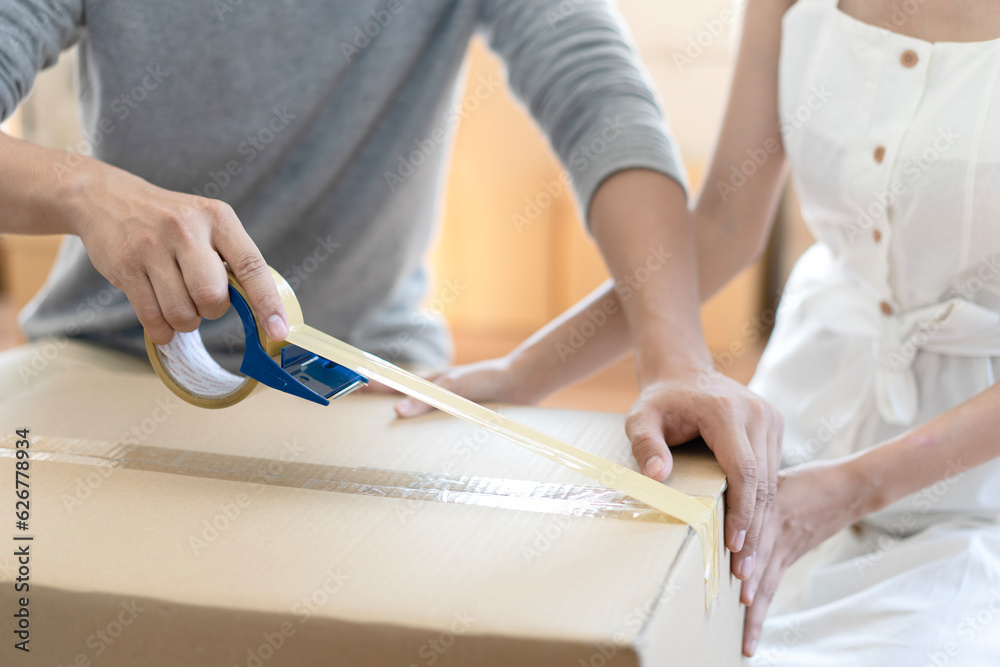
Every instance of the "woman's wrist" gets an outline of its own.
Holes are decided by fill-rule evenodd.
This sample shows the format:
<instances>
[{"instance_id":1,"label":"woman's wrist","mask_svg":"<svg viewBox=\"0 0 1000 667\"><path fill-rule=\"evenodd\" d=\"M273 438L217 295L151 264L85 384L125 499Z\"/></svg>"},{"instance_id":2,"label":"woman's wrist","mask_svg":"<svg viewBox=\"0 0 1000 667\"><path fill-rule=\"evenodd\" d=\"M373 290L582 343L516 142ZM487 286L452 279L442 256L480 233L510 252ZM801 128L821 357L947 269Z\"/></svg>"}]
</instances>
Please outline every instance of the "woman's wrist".
<instances>
[{"instance_id":1,"label":"woman's wrist","mask_svg":"<svg viewBox=\"0 0 1000 667\"><path fill-rule=\"evenodd\" d=\"M888 442L882 445L855 454L843 460L841 465L847 479L851 480L850 485L854 490L856 520L886 507L905 495L894 472L893 457L895 447L894 443Z\"/></svg>"},{"instance_id":2,"label":"woman's wrist","mask_svg":"<svg viewBox=\"0 0 1000 667\"><path fill-rule=\"evenodd\" d=\"M500 360L505 365L507 401L519 404L535 404L562 386L558 380L557 368L552 367L550 355L539 354L538 345L530 345L516 348Z\"/></svg>"}]
</instances>

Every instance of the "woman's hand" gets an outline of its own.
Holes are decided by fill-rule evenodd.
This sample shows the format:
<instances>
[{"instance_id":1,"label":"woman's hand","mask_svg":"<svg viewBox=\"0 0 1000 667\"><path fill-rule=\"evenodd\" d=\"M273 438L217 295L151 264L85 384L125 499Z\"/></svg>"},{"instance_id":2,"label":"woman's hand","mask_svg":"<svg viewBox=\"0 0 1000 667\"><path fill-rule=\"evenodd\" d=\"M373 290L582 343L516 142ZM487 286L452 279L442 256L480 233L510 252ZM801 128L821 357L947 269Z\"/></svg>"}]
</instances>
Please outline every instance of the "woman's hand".
<instances>
[{"instance_id":1,"label":"woman's hand","mask_svg":"<svg viewBox=\"0 0 1000 667\"><path fill-rule=\"evenodd\" d=\"M530 391L529 383L523 380L515 365L508 356L455 367L427 377L427 379L450 391L476 402L494 402L524 404L532 404L541 398ZM416 416L432 410L430 406L411 398L404 398L396 404L395 410L399 417L404 418Z\"/></svg>"},{"instance_id":2,"label":"woman's hand","mask_svg":"<svg viewBox=\"0 0 1000 667\"><path fill-rule=\"evenodd\" d=\"M867 514L872 506L869 500L871 490L857 470L858 458L810 463L779 473L776 499L765 519L752 576L743 584L742 601L748 606L744 634L744 654L751 657L756 650L766 612L785 570L806 553Z\"/></svg>"},{"instance_id":3,"label":"woman's hand","mask_svg":"<svg viewBox=\"0 0 1000 667\"><path fill-rule=\"evenodd\" d=\"M766 612L784 571L806 552L856 521L911 494L965 470L973 468L1000 456L1000 439L995 437L1000 425L1000 386L999 382L980 394L925 423L884 443L842 459L806 464L780 473L775 501L765 523L752 576L743 585L743 602L748 605L744 635L744 654L752 655L757 645Z\"/></svg>"}]
</instances>

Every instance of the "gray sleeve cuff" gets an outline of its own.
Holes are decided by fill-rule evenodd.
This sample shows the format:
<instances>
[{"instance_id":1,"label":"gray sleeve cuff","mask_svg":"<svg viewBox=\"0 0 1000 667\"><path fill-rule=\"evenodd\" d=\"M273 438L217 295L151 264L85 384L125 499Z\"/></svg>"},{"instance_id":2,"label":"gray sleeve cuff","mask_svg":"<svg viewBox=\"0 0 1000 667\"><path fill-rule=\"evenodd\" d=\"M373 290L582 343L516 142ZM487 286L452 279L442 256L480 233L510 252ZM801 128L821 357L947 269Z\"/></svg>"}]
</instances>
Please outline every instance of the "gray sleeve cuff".
<instances>
[{"instance_id":1,"label":"gray sleeve cuff","mask_svg":"<svg viewBox=\"0 0 1000 667\"><path fill-rule=\"evenodd\" d=\"M574 185L582 218L589 224L588 214L591 202L597 190L607 178L620 171L638 168L659 172L675 180L688 193L689 184L676 141L664 128L650 127L648 123L629 122L627 113L623 113L608 119L590 132L568 156L566 166Z\"/></svg>"}]
</instances>

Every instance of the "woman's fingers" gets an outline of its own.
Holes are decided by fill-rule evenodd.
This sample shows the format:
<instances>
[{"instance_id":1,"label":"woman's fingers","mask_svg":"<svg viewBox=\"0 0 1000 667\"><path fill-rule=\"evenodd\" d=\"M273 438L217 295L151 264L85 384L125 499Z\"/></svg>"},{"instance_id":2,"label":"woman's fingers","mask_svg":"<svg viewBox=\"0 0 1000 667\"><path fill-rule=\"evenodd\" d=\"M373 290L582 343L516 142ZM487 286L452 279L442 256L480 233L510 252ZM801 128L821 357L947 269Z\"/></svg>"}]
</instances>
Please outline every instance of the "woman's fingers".
<instances>
[{"instance_id":1,"label":"woman's fingers","mask_svg":"<svg viewBox=\"0 0 1000 667\"><path fill-rule=\"evenodd\" d=\"M406 397L397 402L394 408L396 413L399 418L408 418L417 416L431 412L434 408L429 405L411 397ZM444 371L421 375L426 379L437 384L443 388L460 394L448 374L451 371Z\"/></svg>"},{"instance_id":2,"label":"woman's fingers","mask_svg":"<svg viewBox=\"0 0 1000 667\"><path fill-rule=\"evenodd\" d=\"M760 584L752 603L747 609L744 632L744 654L749 657L754 655L761 635L762 627L767 611L784 571L783 558L772 556L766 565L760 580Z\"/></svg>"},{"instance_id":3,"label":"woman's fingers","mask_svg":"<svg viewBox=\"0 0 1000 667\"><path fill-rule=\"evenodd\" d=\"M367 384L358 390L363 393L386 394L398 394L398 391L376 380L368 380Z\"/></svg>"},{"instance_id":4,"label":"woman's fingers","mask_svg":"<svg viewBox=\"0 0 1000 667\"><path fill-rule=\"evenodd\" d=\"M498 401L503 403L517 398L511 395L510 388L519 385L505 358L481 361L425 376L428 380L453 393L473 401L480 402ZM405 398L396 405L397 416L404 418L416 416L431 411L433 408L413 398Z\"/></svg>"},{"instance_id":5,"label":"woman's fingers","mask_svg":"<svg viewBox=\"0 0 1000 667\"><path fill-rule=\"evenodd\" d=\"M398 417L403 418L408 418L417 416L432 411L432 407L422 402L412 398L406 397L395 404L395 411Z\"/></svg>"},{"instance_id":6,"label":"woman's fingers","mask_svg":"<svg viewBox=\"0 0 1000 667\"><path fill-rule=\"evenodd\" d=\"M755 602L757 593L773 561L787 551L787 541L789 537L781 531L784 525L780 510L781 504L781 499L769 510L767 518L761 529L760 538L755 559L756 563L750 576L743 584L741 599L745 605L750 606Z\"/></svg>"}]
</instances>

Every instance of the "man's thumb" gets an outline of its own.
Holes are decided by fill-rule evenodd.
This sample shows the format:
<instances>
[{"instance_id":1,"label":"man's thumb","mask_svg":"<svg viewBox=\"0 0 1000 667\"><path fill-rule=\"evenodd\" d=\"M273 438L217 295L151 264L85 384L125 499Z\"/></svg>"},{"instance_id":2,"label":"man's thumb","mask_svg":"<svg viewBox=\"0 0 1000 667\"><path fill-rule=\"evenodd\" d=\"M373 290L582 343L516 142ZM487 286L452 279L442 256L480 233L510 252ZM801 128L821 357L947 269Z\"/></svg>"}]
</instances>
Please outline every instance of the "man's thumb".
<instances>
[{"instance_id":1,"label":"man's thumb","mask_svg":"<svg viewBox=\"0 0 1000 667\"><path fill-rule=\"evenodd\" d=\"M633 454L643 474L657 481L664 481L669 475L672 469L672 457L664 438L661 419L657 413L648 411L641 411L629 415L626 421L626 432L631 442Z\"/></svg>"}]
</instances>

